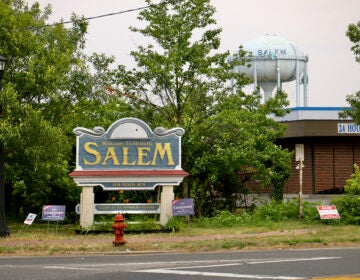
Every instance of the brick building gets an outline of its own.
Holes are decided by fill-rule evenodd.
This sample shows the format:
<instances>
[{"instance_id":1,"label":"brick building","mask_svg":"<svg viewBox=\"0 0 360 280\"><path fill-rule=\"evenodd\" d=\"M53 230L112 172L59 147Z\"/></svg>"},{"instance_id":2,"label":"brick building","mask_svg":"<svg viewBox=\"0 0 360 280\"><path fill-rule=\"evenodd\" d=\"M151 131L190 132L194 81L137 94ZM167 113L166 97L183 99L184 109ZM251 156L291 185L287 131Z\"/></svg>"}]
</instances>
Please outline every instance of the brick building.
<instances>
[{"instance_id":1,"label":"brick building","mask_svg":"<svg viewBox=\"0 0 360 280\"><path fill-rule=\"evenodd\" d=\"M356 125L353 120L347 119L340 119L338 115L343 109L339 107L296 107L291 109L290 113L279 121L289 125L285 134L285 138L278 141L281 146L294 152L296 144L304 144L303 176L302 185L303 194L331 194L342 193L345 182L350 177L353 172L353 167L354 163L360 164L360 126ZM292 164L292 172L285 188L285 194L294 194L299 193L299 170L296 168L298 163L293 155Z\"/></svg>"}]
</instances>

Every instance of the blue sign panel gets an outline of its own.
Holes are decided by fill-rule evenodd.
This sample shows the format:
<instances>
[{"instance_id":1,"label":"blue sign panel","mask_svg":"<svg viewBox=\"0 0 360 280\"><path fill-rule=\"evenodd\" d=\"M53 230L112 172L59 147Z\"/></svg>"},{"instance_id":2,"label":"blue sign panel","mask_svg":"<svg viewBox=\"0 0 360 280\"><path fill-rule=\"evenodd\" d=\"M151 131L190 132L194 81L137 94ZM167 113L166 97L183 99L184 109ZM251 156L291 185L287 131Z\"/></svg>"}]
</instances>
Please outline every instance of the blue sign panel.
<instances>
[{"instance_id":1,"label":"blue sign panel","mask_svg":"<svg viewBox=\"0 0 360 280\"><path fill-rule=\"evenodd\" d=\"M43 207L42 216L42 220L51 221L63 221L65 218L66 205L44 205Z\"/></svg>"},{"instance_id":2,"label":"blue sign panel","mask_svg":"<svg viewBox=\"0 0 360 280\"><path fill-rule=\"evenodd\" d=\"M94 214L115 214L119 213L124 214L160 214L160 203L109 203L107 204L95 204L94 207ZM76 213L80 214L80 204L78 204L75 208Z\"/></svg>"},{"instance_id":3,"label":"blue sign panel","mask_svg":"<svg viewBox=\"0 0 360 280\"><path fill-rule=\"evenodd\" d=\"M173 216L182 216L193 215L194 213L194 206L193 199L191 198L189 199L185 199L173 200L172 203L172 208Z\"/></svg>"},{"instance_id":4,"label":"blue sign panel","mask_svg":"<svg viewBox=\"0 0 360 280\"><path fill-rule=\"evenodd\" d=\"M153 141L119 140L121 139L113 140L106 139L105 135L100 139L95 139L87 135L85 135L79 139L79 165L84 170L100 170L98 169L107 170L132 169L142 170L143 169L154 169L154 167L165 169L175 169L175 167L179 165L179 159L177 155L179 154L179 143L178 138L173 137L169 137L166 139L157 139Z\"/></svg>"},{"instance_id":5,"label":"blue sign panel","mask_svg":"<svg viewBox=\"0 0 360 280\"><path fill-rule=\"evenodd\" d=\"M77 170L160 170L177 170L181 169L181 137L184 133L183 128L176 128L168 130L161 128L156 128L153 132L145 123L138 119L132 118L126 118L113 123L106 132L103 128L98 127L93 130L82 128L77 128L73 130L77 137Z\"/></svg>"},{"instance_id":6,"label":"blue sign panel","mask_svg":"<svg viewBox=\"0 0 360 280\"><path fill-rule=\"evenodd\" d=\"M160 183L154 182L103 182L99 183L103 188L105 190L119 190L117 189L126 190L150 190L155 189L155 187ZM162 180L161 185L171 185L174 183L169 182L165 182L163 181Z\"/></svg>"}]
</instances>

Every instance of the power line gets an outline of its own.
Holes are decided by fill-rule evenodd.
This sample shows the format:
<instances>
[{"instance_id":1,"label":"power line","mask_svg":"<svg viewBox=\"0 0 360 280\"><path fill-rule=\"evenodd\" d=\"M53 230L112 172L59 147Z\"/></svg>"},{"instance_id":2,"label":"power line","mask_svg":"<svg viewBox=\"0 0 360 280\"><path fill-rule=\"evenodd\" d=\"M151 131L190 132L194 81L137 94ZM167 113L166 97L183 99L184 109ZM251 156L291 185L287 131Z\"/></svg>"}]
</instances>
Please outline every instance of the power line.
<instances>
[{"instance_id":1,"label":"power line","mask_svg":"<svg viewBox=\"0 0 360 280\"><path fill-rule=\"evenodd\" d=\"M146 6L130 9L117 12L104 14L96 16L84 18L81 20L89 21L95 19L107 17L117 15L126 13L133 12L149 8L150 7L154 5L149 5L147 6ZM65 21L53 23L51 24L47 24L41 27L41 28L55 26L61 24L67 24L72 23L75 21L73 20L68 20L70 21Z\"/></svg>"},{"instance_id":2,"label":"power line","mask_svg":"<svg viewBox=\"0 0 360 280\"><path fill-rule=\"evenodd\" d=\"M146 6L130 9L125 10L117 12L104 14L96 16L91 17L83 18L80 20L89 21L95 19L107 17L117 15L126 13L133 12L146 9L152 7L160 5L167 5L170 0L169 1L165 1L161 3L157 4L151 4ZM70 20L66 21L57 22L50 24L46 24L42 26L38 27L31 27L23 28L16 30L12 30L15 31L27 30L42 29L48 27L52 27L52 26L68 24L73 23L76 21L74 20Z\"/></svg>"}]
</instances>

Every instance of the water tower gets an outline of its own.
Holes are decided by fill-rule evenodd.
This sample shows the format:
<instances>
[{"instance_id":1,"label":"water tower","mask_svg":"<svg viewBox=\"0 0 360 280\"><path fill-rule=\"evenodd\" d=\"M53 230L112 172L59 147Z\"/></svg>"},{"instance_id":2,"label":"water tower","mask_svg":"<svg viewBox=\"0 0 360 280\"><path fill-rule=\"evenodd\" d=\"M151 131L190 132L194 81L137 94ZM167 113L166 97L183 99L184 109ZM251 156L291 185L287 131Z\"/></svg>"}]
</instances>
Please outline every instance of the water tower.
<instances>
[{"instance_id":1,"label":"water tower","mask_svg":"<svg viewBox=\"0 0 360 280\"><path fill-rule=\"evenodd\" d=\"M296 46L291 42L283 38L273 35L267 35L256 38L245 43L243 45L244 50L247 51L247 55L250 60L250 67L244 66L237 67L237 71L243 72L249 78L253 80L255 88L259 85L264 92L265 101L272 96L272 93L275 88L281 89L283 82L288 82L296 80L296 106L300 107L300 84L303 84L303 106L307 107L307 65L308 57Z\"/></svg>"}]
</instances>

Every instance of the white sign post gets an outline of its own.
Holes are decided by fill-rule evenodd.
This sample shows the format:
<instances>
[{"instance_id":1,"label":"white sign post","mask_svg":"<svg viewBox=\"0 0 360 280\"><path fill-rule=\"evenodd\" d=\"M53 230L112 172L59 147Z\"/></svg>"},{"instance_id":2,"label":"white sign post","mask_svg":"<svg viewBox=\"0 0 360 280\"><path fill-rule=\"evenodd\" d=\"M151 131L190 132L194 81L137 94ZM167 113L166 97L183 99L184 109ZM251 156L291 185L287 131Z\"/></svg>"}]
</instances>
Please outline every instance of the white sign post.
<instances>
[{"instance_id":1,"label":"white sign post","mask_svg":"<svg viewBox=\"0 0 360 280\"><path fill-rule=\"evenodd\" d=\"M299 163L296 168L299 169L299 215L299 219L301 219L303 215L302 206L302 184L303 170L304 164L303 166L304 156L304 144L297 144L295 145L296 157L296 161L299 161Z\"/></svg>"}]
</instances>

